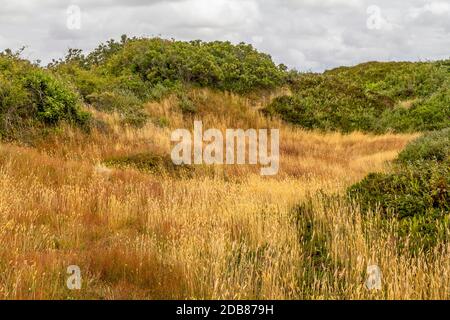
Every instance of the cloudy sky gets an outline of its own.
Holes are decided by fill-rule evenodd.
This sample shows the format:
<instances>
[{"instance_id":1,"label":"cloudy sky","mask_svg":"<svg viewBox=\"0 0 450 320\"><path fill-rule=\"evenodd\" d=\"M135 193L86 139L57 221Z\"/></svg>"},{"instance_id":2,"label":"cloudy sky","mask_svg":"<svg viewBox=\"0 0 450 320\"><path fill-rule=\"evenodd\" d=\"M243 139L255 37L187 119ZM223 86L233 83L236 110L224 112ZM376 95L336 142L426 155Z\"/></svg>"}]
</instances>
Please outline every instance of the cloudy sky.
<instances>
[{"instance_id":1,"label":"cloudy sky","mask_svg":"<svg viewBox=\"0 0 450 320\"><path fill-rule=\"evenodd\" d=\"M318 71L342 65L350 65L371 60L430 60L450 58L450 0L286 0L70 0L0 0L0 52L6 48L16 49L27 46L24 56L32 60L40 59L45 63L54 58L62 57L68 48L93 49L97 44L110 38L119 38L123 33L133 36L158 36L183 40L199 39L206 40L228 40L236 43L242 41L250 43L259 49L272 55L275 61L303 71ZM82 12L78 16L77 7Z\"/></svg>"}]
</instances>

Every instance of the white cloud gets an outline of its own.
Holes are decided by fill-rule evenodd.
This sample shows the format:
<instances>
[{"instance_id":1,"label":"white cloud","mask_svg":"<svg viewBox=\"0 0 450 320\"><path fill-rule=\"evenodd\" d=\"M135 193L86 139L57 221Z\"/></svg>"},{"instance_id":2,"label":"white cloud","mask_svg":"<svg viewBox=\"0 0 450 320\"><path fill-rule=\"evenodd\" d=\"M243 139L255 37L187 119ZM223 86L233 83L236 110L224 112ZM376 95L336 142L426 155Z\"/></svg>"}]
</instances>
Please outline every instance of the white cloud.
<instances>
[{"instance_id":1,"label":"white cloud","mask_svg":"<svg viewBox=\"0 0 450 320\"><path fill-rule=\"evenodd\" d=\"M3 0L0 9L0 50L10 47L16 49L25 44L29 48L26 52L31 59L41 59L46 62L64 55L69 46L89 50L112 37L116 38L125 33L131 36L160 36L185 40L193 39L241 41L253 43L257 48L270 54L276 61L298 69L318 71L344 64L349 65L369 60L408 60L448 58L450 54L450 3L442 1L410 0L397 1L383 0L173 0L166 1L155 0ZM79 5L82 10L82 30L66 29L66 10L69 4ZM367 10L372 4L380 9L379 28L367 28L370 15Z\"/></svg>"},{"instance_id":2,"label":"white cloud","mask_svg":"<svg viewBox=\"0 0 450 320\"><path fill-rule=\"evenodd\" d=\"M174 25L181 25L187 27L191 27L224 28L228 27L232 28L237 25L252 26L257 23L260 16L258 2L245 0L187 0L180 2L173 2L169 3L168 12L172 13L168 18L169 22Z\"/></svg>"},{"instance_id":3,"label":"white cloud","mask_svg":"<svg viewBox=\"0 0 450 320\"><path fill-rule=\"evenodd\" d=\"M436 15L442 15L449 14L450 12L450 3L444 2L430 2L428 3L427 3L421 7L417 8L411 8L410 11L410 15L412 18L416 18L425 13L430 13Z\"/></svg>"}]
</instances>

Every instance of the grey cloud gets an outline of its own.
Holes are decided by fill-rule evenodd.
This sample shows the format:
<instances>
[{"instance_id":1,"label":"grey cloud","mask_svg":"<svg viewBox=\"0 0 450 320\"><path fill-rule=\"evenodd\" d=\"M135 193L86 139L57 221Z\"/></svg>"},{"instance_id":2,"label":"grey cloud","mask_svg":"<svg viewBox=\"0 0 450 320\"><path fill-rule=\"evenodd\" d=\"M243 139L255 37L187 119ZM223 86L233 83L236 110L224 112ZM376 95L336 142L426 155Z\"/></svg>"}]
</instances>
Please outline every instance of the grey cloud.
<instances>
[{"instance_id":1,"label":"grey cloud","mask_svg":"<svg viewBox=\"0 0 450 320\"><path fill-rule=\"evenodd\" d=\"M341 65L350 65L369 60L419 60L448 58L450 54L450 3L444 0L407 0L401 1L379 0L175 0L168 1L119 0L2 0L0 11L0 51L8 47L15 49L23 45L29 46L26 53L30 59L40 59L46 62L64 55L69 46L90 50L101 42L125 33L131 36L159 36L184 40L192 39L242 41L252 43L259 49L272 55L274 60L300 70L319 71ZM66 28L67 8L70 4L79 5L82 11L82 30L70 30ZM380 7L382 22L379 30L369 30L366 24L368 17L367 9L371 4Z\"/></svg>"}]
</instances>

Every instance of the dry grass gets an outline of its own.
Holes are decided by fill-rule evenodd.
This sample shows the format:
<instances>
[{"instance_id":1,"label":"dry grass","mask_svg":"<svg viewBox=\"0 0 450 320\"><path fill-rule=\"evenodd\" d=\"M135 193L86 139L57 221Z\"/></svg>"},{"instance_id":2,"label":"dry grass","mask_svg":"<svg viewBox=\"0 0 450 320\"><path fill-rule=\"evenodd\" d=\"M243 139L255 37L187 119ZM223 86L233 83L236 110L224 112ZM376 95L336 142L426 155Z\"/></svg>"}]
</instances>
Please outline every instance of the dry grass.
<instances>
[{"instance_id":1,"label":"dry grass","mask_svg":"<svg viewBox=\"0 0 450 320\"><path fill-rule=\"evenodd\" d=\"M177 112L173 98L147 107L154 120L163 116L171 120L170 127L162 128L150 123L140 130L120 127L117 116L98 114L109 126L109 130L98 130L86 135L69 128L38 141L34 148L2 144L0 150L0 297L8 299L174 299L246 299L377 298L400 299L423 298L448 298L450 249L444 246L427 256L413 256L395 250L395 224L384 230L375 216L364 222L358 211L337 200L327 201L324 197L342 191L369 172L385 170L387 165L414 135L370 136L358 133L347 135L306 132L285 126L275 120L265 120L244 98L197 90L191 94L200 107L205 127L281 128L281 168L278 176L266 179L258 175L258 167L198 167L189 178L166 173L153 174L132 169L109 169L100 164L108 157L146 152L163 155L170 151L170 133L173 128L192 127L193 119L185 119ZM383 290L376 293L366 290L364 285L366 266L377 263L383 271ZM66 268L70 265L80 265L83 278L82 291L71 291L66 288ZM303 221L313 222L313 232L326 253L319 264L311 254L311 239L306 238ZM295 214L295 206L305 201L310 203L311 210Z\"/></svg>"}]
</instances>

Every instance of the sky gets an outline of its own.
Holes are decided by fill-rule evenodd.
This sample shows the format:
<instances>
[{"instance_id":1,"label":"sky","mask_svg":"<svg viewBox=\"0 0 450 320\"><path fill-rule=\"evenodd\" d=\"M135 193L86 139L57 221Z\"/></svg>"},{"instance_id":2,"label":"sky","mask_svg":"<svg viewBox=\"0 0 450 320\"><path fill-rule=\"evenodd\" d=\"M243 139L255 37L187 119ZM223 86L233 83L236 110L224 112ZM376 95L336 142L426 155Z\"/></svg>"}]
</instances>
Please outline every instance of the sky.
<instances>
[{"instance_id":1,"label":"sky","mask_svg":"<svg viewBox=\"0 0 450 320\"><path fill-rule=\"evenodd\" d=\"M23 56L33 61L38 60L45 64L54 59L62 58L70 47L90 51L100 43L112 38L119 39L121 35L172 38L179 40L227 40L234 43L245 42L250 43L258 49L271 55L275 62L284 64L300 71L321 71L343 65L353 65L368 61L396 61L403 60L420 61L450 58L450 0L428 1L424 0L217 0L48 0L0 0L0 51L9 48L15 50L26 45Z\"/></svg>"}]
</instances>

